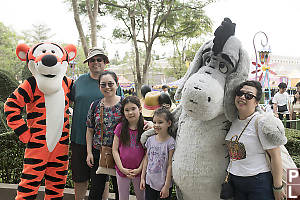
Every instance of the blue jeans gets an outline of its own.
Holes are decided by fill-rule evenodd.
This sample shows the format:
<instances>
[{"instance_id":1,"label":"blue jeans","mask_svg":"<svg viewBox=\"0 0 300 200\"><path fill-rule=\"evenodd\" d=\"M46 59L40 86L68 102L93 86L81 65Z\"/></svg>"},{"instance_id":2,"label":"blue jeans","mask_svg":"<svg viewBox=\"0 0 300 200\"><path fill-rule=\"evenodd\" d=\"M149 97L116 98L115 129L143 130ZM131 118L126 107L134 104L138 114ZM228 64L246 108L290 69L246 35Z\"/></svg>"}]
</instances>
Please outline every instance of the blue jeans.
<instances>
[{"instance_id":1,"label":"blue jeans","mask_svg":"<svg viewBox=\"0 0 300 200\"><path fill-rule=\"evenodd\" d=\"M273 185L273 178L271 172L263 172L265 173L261 173L254 176L243 177L230 174L233 185L235 190L234 199L235 200L275 200L272 187Z\"/></svg>"}]
</instances>

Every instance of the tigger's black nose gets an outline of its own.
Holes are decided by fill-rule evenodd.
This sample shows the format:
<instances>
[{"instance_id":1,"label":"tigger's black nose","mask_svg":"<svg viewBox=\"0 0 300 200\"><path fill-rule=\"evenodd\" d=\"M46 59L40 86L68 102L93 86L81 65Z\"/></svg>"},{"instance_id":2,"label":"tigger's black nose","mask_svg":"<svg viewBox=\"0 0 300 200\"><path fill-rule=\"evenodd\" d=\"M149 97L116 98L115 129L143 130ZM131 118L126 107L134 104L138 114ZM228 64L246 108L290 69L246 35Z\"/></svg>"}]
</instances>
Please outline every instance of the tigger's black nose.
<instances>
[{"instance_id":1,"label":"tigger's black nose","mask_svg":"<svg viewBox=\"0 0 300 200\"><path fill-rule=\"evenodd\" d=\"M53 55L45 55L42 59L42 61L41 59L43 65L46 66L51 67L57 64L57 58Z\"/></svg>"}]
</instances>

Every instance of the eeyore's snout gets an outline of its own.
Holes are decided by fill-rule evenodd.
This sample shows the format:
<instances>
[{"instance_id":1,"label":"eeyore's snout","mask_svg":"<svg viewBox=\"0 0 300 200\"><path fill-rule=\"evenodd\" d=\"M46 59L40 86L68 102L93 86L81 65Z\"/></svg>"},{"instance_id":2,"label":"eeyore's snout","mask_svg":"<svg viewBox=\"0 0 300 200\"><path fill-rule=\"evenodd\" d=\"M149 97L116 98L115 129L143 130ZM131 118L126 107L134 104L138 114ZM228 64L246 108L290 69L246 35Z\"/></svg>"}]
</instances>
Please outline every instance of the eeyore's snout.
<instances>
[{"instance_id":1,"label":"eeyore's snout","mask_svg":"<svg viewBox=\"0 0 300 200\"><path fill-rule=\"evenodd\" d=\"M44 57L43 55L42 61L41 59L43 65L49 67L51 67L57 64L57 60L56 56L52 55L45 55Z\"/></svg>"},{"instance_id":2,"label":"eeyore's snout","mask_svg":"<svg viewBox=\"0 0 300 200\"><path fill-rule=\"evenodd\" d=\"M214 118L223 113L224 86L220 84L220 82L208 75L204 74L196 73L190 77L187 81L183 90L182 100L183 108L187 113L197 119L200 119L204 121L210 120Z\"/></svg>"}]
</instances>

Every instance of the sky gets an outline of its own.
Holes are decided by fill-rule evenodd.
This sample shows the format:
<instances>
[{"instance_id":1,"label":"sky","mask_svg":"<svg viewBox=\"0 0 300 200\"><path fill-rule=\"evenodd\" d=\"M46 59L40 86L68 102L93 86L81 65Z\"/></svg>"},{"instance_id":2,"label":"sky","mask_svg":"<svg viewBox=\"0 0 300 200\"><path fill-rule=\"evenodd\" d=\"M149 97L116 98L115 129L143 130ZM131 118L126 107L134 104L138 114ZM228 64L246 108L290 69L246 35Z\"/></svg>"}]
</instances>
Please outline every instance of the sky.
<instances>
[{"instance_id":1,"label":"sky","mask_svg":"<svg viewBox=\"0 0 300 200\"><path fill-rule=\"evenodd\" d=\"M212 20L214 24L213 31L220 25L224 17L229 17L236 25L236 35L241 41L248 54L252 57L254 56L253 38L256 33L260 31L265 32L268 37L272 54L286 56L300 57L299 47L300 45L300 27L299 23L300 15L300 0L217 0L217 3L211 4L205 9L206 13ZM73 14L62 0L12 0L4 2L0 7L0 21L14 30L21 35L22 31L32 29L32 24L44 24L51 28L51 34L55 34L53 38L56 42L78 44L78 32L73 18ZM109 38L112 32L111 20L109 18L106 22L106 27L100 33L101 37L98 42L99 48L106 40L106 47L110 58L113 57L116 49L123 49L130 48L130 45L117 40L110 40ZM254 38L257 50L261 48L260 42L263 38L261 33ZM167 46L161 49L169 49ZM124 46L126 48L119 48Z\"/></svg>"}]
</instances>

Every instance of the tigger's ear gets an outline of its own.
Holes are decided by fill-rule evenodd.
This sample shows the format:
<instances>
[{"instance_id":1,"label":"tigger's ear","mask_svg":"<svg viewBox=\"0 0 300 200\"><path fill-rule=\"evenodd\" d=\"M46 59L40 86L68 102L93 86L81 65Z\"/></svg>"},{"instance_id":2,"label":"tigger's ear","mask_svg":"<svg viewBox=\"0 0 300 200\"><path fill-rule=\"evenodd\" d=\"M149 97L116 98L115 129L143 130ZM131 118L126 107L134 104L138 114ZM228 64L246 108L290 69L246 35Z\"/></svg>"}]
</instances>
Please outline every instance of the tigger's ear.
<instances>
[{"instance_id":1,"label":"tigger's ear","mask_svg":"<svg viewBox=\"0 0 300 200\"><path fill-rule=\"evenodd\" d=\"M16 53L18 58L22 61L26 61L26 56L30 48L28 45L24 44L18 44L17 48L16 49Z\"/></svg>"},{"instance_id":2,"label":"tigger's ear","mask_svg":"<svg viewBox=\"0 0 300 200\"><path fill-rule=\"evenodd\" d=\"M71 44L68 45L64 47L67 52L69 56L69 60L71 61L72 60L76 57L77 51L77 49L75 45Z\"/></svg>"}]
</instances>

